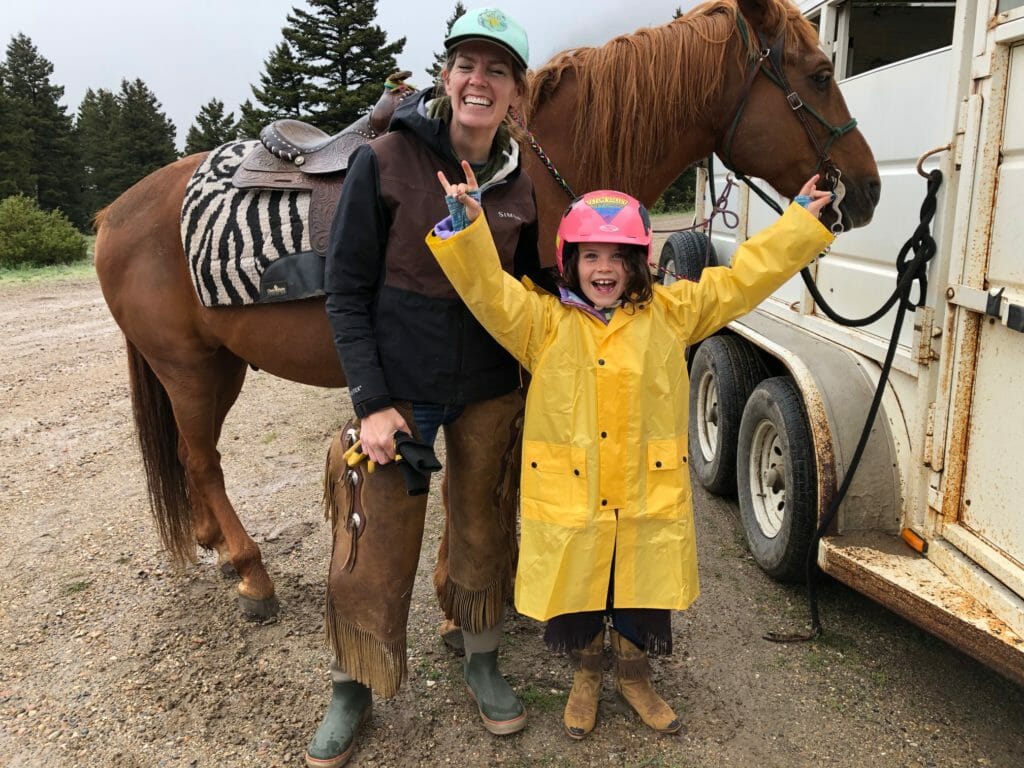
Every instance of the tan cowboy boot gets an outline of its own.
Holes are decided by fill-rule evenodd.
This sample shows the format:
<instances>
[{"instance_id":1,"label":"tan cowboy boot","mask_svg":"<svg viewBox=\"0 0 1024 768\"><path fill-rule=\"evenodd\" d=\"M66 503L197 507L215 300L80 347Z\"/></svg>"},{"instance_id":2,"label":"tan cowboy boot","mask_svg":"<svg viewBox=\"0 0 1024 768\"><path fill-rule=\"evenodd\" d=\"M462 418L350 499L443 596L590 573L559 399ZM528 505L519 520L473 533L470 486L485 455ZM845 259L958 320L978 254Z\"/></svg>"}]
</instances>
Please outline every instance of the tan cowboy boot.
<instances>
[{"instance_id":1,"label":"tan cowboy boot","mask_svg":"<svg viewBox=\"0 0 1024 768\"><path fill-rule=\"evenodd\" d=\"M579 662L579 666L574 675L573 683L564 712L563 720L566 733L573 739L581 739L593 729L595 725L601 686L604 650L604 628L584 649L573 652Z\"/></svg>"},{"instance_id":2,"label":"tan cowboy boot","mask_svg":"<svg viewBox=\"0 0 1024 768\"><path fill-rule=\"evenodd\" d=\"M683 725L671 708L654 690L650 681L650 669L647 653L612 629L609 634L616 661L616 675L615 680L616 690L639 715L648 726L660 733L669 734L678 732Z\"/></svg>"}]
</instances>

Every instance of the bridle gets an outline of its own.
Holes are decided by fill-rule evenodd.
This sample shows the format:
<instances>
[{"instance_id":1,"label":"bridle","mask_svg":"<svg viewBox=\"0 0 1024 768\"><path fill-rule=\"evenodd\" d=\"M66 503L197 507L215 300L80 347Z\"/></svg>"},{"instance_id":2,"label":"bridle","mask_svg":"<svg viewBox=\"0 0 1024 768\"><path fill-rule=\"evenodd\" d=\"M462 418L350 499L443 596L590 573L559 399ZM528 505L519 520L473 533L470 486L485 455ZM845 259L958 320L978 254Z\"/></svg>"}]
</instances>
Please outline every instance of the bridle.
<instances>
[{"instance_id":1,"label":"bridle","mask_svg":"<svg viewBox=\"0 0 1024 768\"><path fill-rule=\"evenodd\" d=\"M785 34L784 29L775 41L769 45L765 39L759 36L760 52L750 60L743 87L733 112L733 118L724 140L722 150L719 155L725 165L757 193L763 197L763 192L743 175L734 170L731 157L733 141L754 82L758 73L762 73L772 82L782 90L793 112L800 121L818 158L816 173L820 173L826 187L836 193L831 205L837 219L832 226L833 233L837 234L844 230L840 208L845 192L841 171L835 164L828 151L835 141L856 127L858 121L853 117L845 124L838 126L832 124L820 113L804 101L788 81L782 63ZM738 30L746 48L750 49L750 32L744 19L738 13L736 17ZM813 116L828 131L828 139L823 145L813 129L810 120Z\"/></svg>"}]
</instances>

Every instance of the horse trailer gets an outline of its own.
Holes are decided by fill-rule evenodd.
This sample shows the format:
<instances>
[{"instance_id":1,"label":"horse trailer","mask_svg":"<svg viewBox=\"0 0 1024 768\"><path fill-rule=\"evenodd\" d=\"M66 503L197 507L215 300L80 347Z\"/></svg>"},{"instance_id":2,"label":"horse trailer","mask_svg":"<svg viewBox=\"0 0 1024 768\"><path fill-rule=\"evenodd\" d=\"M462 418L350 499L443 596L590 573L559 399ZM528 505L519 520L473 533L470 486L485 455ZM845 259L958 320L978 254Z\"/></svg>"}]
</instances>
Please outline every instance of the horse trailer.
<instances>
[{"instance_id":1,"label":"horse trailer","mask_svg":"<svg viewBox=\"0 0 1024 768\"><path fill-rule=\"evenodd\" d=\"M1024 221L1019 205L1024 201L1024 0L803 0L798 7L816 26L848 105L875 154L882 179L882 200L870 225L842 233L829 252L809 267L821 298L846 318L870 316L893 290L901 271L899 250L921 223L929 168L943 173L930 230L937 246L896 340L891 369L860 460L838 512L811 554L822 570L1015 681L1024 685L1024 473L1017 465L1024 457ZM700 482L713 492L738 495L742 524L754 558L771 576L802 580L808 546L846 474L865 424L894 329L895 308L859 328L833 322L800 278L794 278L755 311L691 351L691 463ZM731 187L728 207L739 215L735 228L715 222L711 238L718 260L727 263L738 242L770 223L775 214L747 188ZM709 189L723 190L727 181L720 161L698 175L696 220L711 209ZM693 240L674 235L663 248L661 263L676 272L695 260ZM755 182L769 198L787 204L771 187Z\"/></svg>"}]
</instances>

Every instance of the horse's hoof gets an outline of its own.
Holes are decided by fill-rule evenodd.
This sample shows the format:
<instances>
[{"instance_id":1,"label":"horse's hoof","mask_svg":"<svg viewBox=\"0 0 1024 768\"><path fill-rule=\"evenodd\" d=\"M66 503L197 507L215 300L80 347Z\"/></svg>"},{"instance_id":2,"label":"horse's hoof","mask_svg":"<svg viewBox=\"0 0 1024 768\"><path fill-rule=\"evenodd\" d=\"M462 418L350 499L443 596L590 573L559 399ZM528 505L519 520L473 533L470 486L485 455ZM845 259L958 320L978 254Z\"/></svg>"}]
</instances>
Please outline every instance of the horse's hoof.
<instances>
[{"instance_id":1,"label":"horse's hoof","mask_svg":"<svg viewBox=\"0 0 1024 768\"><path fill-rule=\"evenodd\" d=\"M445 619L439 626L439 634L446 647L460 656L465 654L464 640L461 628L450 619Z\"/></svg>"},{"instance_id":2,"label":"horse's hoof","mask_svg":"<svg viewBox=\"0 0 1024 768\"><path fill-rule=\"evenodd\" d=\"M240 594L238 599L240 608L243 614L248 618L256 620L264 620L276 617L279 611L279 602L275 594L268 598L258 599L250 598Z\"/></svg>"}]
</instances>

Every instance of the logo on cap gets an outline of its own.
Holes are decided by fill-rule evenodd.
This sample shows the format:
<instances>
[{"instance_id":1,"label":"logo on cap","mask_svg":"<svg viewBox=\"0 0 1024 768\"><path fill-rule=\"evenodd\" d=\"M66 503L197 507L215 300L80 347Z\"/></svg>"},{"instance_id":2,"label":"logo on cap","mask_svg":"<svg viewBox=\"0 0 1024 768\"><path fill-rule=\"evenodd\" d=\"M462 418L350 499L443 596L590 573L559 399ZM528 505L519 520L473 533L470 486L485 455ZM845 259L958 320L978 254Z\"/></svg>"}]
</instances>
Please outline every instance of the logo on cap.
<instances>
[{"instance_id":1,"label":"logo on cap","mask_svg":"<svg viewBox=\"0 0 1024 768\"><path fill-rule=\"evenodd\" d=\"M495 32L505 31L508 27L506 18L502 12L498 10L487 10L480 13L478 17L478 23L484 28L490 31Z\"/></svg>"}]
</instances>

